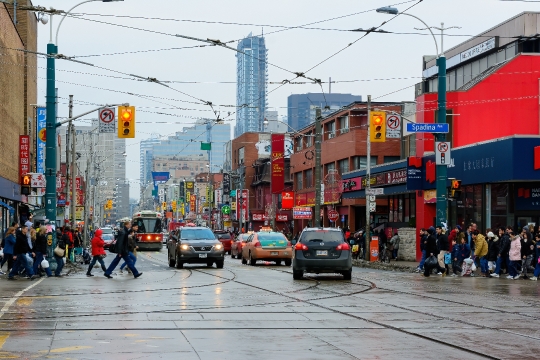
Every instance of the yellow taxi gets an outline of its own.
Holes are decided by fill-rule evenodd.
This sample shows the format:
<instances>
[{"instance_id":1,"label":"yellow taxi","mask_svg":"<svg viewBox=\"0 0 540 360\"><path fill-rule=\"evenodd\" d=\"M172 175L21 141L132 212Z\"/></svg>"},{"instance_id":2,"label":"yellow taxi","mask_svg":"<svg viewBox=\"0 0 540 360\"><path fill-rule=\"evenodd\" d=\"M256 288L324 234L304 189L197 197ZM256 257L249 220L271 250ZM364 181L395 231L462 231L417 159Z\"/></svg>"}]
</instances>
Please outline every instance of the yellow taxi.
<instances>
[{"instance_id":1,"label":"yellow taxi","mask_svg":"<svg viewBox=\"0 0 540 360\"><path fill-rule=\"evenodd\" d=\"M258 260L269 261L275 262L279 266L283 260L286 266L290 266L292 262L292 245L285 236L285 235L279 232L268 231L268 229L262 229L265 231L254 232L246 241L242 248L242 264L246 264L255 265Z\"/></svg>"}]
</instances>

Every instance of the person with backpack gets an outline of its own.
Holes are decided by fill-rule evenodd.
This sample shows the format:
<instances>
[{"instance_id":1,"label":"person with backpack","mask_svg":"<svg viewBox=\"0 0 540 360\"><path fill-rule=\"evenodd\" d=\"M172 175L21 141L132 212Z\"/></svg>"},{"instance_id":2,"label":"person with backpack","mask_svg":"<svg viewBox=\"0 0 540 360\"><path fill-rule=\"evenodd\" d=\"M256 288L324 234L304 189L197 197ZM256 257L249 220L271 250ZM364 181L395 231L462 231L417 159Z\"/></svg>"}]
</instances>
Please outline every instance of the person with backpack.
<instances>
[{"instance_id":1,"label":"person with backpack","mask_svg":"<svg viewBox=\"0 0 540 360\"><path fill-rule=\"evenodd\" d=\"M89 265L86 275L90 277L92 276L91 271L95 264L99 261L101 268L104 272L107 270L105 265L103 259L106 255L104 248L105 241L102 239L102 235L103 231L100 229L95 230L95 235L91 242L91 247L93 259Z\"/></svg>"},{"instance_id":2,"label":"person with backpack","mask_svg":"<svg viewBox=\"0 0 540 360\"><path fill-rule=\"evenodd\" d=\"M119 232L116 243L114 246L114 250L117 254L105 272L104 276L110 279L112 278L111 273L118 265L122 259L126 262L128 267L132 272L134 278L138 278L142 275L133 265L131 258L129 258L129 245L128 241L129 231L131 227L131 222L127 220L124 224L124 228Z\"/></svg>"},{"instance_id":3,"label":"person with backpack","mask_svg":"<svg viewBox=\"0 0 540 360\"><path fill-rule=\"evenodd\" d=\"M509 269L509 261L508 256L510 248L510 237L508 233L502 226L499 230L499 237L500 241L498 254L497 256L495 272L491 274L491 277L496 277L496 278L500 277L501 268L503 263L506 264L506 268Z\"/></svg>"}]
</instances>

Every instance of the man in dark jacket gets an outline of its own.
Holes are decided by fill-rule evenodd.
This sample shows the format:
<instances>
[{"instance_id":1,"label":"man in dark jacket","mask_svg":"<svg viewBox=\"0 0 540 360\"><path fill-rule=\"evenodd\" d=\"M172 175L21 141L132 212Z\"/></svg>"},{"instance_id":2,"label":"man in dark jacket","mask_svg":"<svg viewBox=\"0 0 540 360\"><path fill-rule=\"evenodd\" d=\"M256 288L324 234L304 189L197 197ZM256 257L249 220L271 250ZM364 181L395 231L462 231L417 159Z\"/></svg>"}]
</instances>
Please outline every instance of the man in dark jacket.
<instances>
[{"instance_id":1,"label":"man in dark jacket","mask_svg":"<svg viewBox=\"0 0 540 360\"><path fill-rule=\"evenodd\" d=\"M28 245L27 237L27 233L28 229L26 225L22 225L21 230L16 232L16 242L14 247L13 258L15 262L12 269L8 276L8 280L15 280L14 276L18 273L21 266L25 268L27 274L30 278L31 281L37 277L34 275L32 267L30 267L27 260L26 255L31 250ZM31 255L35 257L35 252Z\"/></svg>"},{"instance_id":2,"label":"man in dark jacket","mask_svg":"<svg viewBox=\"0 0 540 360\"><path fill-rule=\"evenodd\" d=\"M448 237L445 230L441 226L437 226L436 230L437 236L437 245L438 253L437 257L440 268L445 268L445 271L438 275L446 275L449 271L448 265L445 262L445 256L448 252L449 247L449 242Z\"/></svg>"},{"instance_id":3,"label":"man in dark jacket","mask_svg":"<svg viewBox=\"0 0 540 360\"><path fill-rule=\"evenodd\" d=\"M439 252L437 246L437 241L435 237L435 228L431 227L427 230L428 236L425 243L426 259L434 257L436 261ZM428 264L424 264L424 277L428 277L433 269L437 269L441 274L446 269L439 267L438 260L434 265L428 266Z\"/></svg>"},{"instance_id":4,"label":"man in dark jacket","mask_svg":"<svg viewBox=\"0 0 540 360\"><path fill-rule=\"evenodd\" d=\"M499 249L497 258L496 263L496 267L495 271L491 275L491 277L499 277L501 271L501 267L502 263L506 264L506 267L508 267L509 261L509 257L510 243L511 241L507 231L503 228L500 228L499 231Z\"/></svg>"},{"instance_id":5,"label":"man in dark jacket","mask_svg":"<svg viewBox=\"0 0 540 360\"><path fill-rule=\"evenodd\" d=\"M428 235L428 233L426 229L425 228L421 228L419 234L419 240L422 257L420 262L416 270L416 272L420 272L424 270L424 265L426 258L426 252L425 247Z\"/></svg>"},{"instance_id":6,"label":"man in dark jacket","mask_svg":"<svg viewBox=\"0 0 540 360\"><path fill-rule=\"evenodd\" d=\"M128 238L131 225L131 221L126 221L124 224L124 228L119 232L115 246L115 249L117 253L113 260L104 274L104 276L108 278L112 278L111 274L112 272L120 262L121 258L124 260L134 276L134 278L138 278L142 275L134 266L132 260L129 256L129 247Z\"/></svg>"}]
</instances>

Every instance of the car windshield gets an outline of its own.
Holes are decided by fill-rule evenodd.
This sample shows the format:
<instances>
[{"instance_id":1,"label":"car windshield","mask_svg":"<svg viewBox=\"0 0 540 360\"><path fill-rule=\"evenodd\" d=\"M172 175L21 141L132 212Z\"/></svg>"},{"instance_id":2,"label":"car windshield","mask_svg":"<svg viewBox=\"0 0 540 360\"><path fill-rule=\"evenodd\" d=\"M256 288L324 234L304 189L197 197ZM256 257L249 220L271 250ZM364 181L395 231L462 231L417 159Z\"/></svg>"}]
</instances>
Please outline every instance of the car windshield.
<instances>
[{"instance_id":1,"label":"car windshield","mask_svg":"<svg viewBox=\"0 0 540 360\"><path fill-rule=\"evenodd\" d=\"M161 233L162 229L162 223L160 218L137 218L133 221L138 225L138 233Z\"/></svg>"},{"instance_id":2,"label":"car windshield","mask_svg":"<svg viewBox=\"0 0 540 360\"><path fill-rule=\"evenodd\" d=\"M301 242L320 242L318 241L327 242L343 242L343 234L339 231L317 230L315 231L304 231L301 236Z\"/></svg>"},{"instance_id":3,"label":"car windshield","mask_svg":"<svg viewBox=\"0 0 540 360\"><path fill-rule=\"evenodd\" d=\"M181 232L181 240L204 240L213 239L217 238L215 236L210 229L192 229L186 228L188 229L183 229Z\"/></svg>"},{"instance_id":4,"label":"car windshield","mask_svg":"<svg viewBox=\"0 0 540 360\"><path fill-rule=\"evenodd\" d=\"M113 239L113 235L111 234L103 234L102 237L103 240L111 240Z\"/></svg>"},{"instance_id":5,"label":"car windshield","mask_svg":"<svg viewBox=\"0 0 540 360\"><path fill-rule=\"evenodd\" d=\"M225 239L229 239L231 238L230 234L226 233L219 233L215 234L218 238Z\"/></svg>"},{"instance_id":6,"label":"car windshield","mask_svg":"<svg viewBox=\"0 0 540 360\"><path fill-rule=\"evenodd\" d=\"M258 239L263 241L274 240L282 240L286 239L284 235L279 233L259 233L258 235Z\"/></svg>"},{"instance_id":7,"label":"car windshield","mask_svg":"<svg viewBox=\"0 0 540 360\"><path fill-rule=\"evenodd\" d=\"M113 229L111 228L101 228L102 232L102 234L111 234L113 233Z\"/></svg>"}]
</instances>

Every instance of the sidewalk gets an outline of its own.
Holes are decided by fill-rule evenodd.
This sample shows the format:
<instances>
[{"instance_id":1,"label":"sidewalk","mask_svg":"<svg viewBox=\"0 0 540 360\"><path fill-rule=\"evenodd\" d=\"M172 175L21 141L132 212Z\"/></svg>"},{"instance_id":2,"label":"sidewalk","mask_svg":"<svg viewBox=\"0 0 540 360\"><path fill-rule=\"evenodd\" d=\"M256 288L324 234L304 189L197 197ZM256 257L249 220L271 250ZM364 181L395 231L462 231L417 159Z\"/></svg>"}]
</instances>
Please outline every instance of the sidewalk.
<instances>
[{"instance_id":1,"label":"sidewalk","mask_svg":"<svg viewBox=\"0 0 540 360\"><path fill-rule=\"evenodd\" d=\"M389 263L382 263L378 261L372 262L368 262L364 260L353 260L353 266L364 268L369 268L381 270L392 271L407 272L412 273L416 272L416 269L418 265L418 262L402 261L392 261Z\"/></svg>"}]
</instances>

